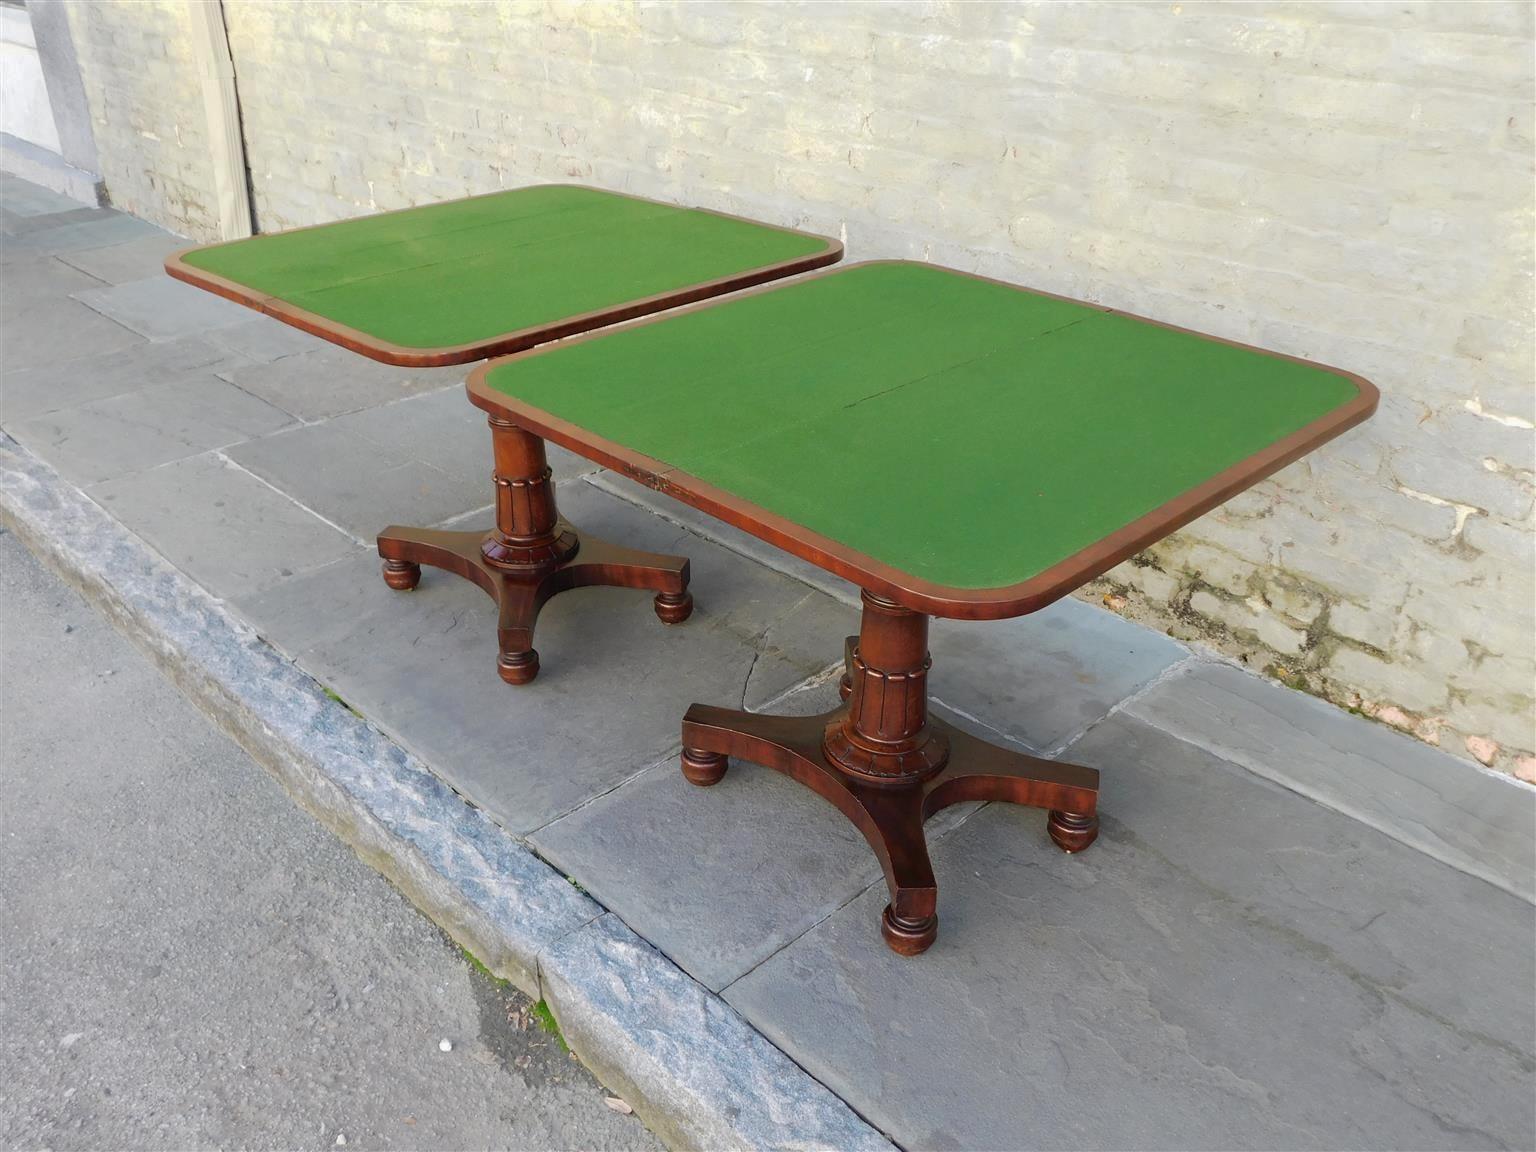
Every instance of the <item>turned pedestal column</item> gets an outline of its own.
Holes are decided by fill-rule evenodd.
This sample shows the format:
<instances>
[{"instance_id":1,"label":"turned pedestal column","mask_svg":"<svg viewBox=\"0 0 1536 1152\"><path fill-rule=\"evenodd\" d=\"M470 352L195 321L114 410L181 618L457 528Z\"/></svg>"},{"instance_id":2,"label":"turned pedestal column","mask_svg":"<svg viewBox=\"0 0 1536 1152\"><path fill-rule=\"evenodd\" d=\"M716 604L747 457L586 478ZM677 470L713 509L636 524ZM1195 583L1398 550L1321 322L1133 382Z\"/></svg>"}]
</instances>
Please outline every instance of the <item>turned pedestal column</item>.
<instances>
[{"instance_id":1,"label":"turned pedestal column","mask_svg":"<svg viewBox=\"0 0 1536 1152\"><path fill-rule=\"evenodd\" d=\"M577 587L603 585L654 590L654 611L665 624L680 623L690 616L693 604L688 588L689 563L686 558L643 552L581 535L557 513L554 483L542 439L500 417L489 417L494 452L495 526L488 532L459 532L391 526L377 537L385 583L402 592L418 587L422 563L453 572L480 585L498 605L498 674L509 684L527 684L539 674L539 655L531 643L540 608L554 595Z\"/></svg>"},{"instance_id":2,"label":"turned pedestal column","mask_svg":"<svg viewBox=\"0 0 1536 1152\"><path fill-rule=\"evenodd\" d=\"M880 929L891 949L909 955L927 950L937 935L937 890L922 825L934 812L957 802L999 800L1048 809L1048 835L1066 852L1086 849L1097 835L1098 774L1094 769L1040 759L982 741L928 715L927 677L931 661L927 649L928 617L865 591L860 634L845 647L844 706L821 717L773 717L694 704L682 723L682 771L689 781L705 787L723 778L731 755L784 772L835 804L862 832L882 864L890 895Z\"/></svg>"}]
</instances>

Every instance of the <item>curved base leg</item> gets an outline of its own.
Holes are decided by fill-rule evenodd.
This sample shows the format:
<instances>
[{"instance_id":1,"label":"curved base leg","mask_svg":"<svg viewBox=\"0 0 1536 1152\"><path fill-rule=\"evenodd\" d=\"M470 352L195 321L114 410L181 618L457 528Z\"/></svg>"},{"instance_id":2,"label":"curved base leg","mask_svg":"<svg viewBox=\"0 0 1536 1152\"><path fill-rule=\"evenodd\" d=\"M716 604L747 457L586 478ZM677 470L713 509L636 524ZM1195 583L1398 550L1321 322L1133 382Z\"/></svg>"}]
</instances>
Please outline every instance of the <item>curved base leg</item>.
<instances>
[{"instance_id":1,"label":"curved base leg","mask_svg":"<svg viewBox=\"0 0 1536 1152\"><path fill-rule=\"evenodd\" d=\"M562 592L587 586L617 586L655 591L655 613L666 623L679 623L690 617L694 603L689 589L689 559L632 549L593 538L582 538L575 554L562 563L522 568L500 566L488 560L481 548L487 533L390 526L380 534L377 541L386 584L401 591L417 587L422 565L443 569L474 582L491 596L498 606L498 675L508 684L523 685L536 679L541 662L531 642L539 613L547 600ZM561 520L560 529L571 531Z\"/></svg>"},{"instance_id":2,"label":"curved base leg","mask_svg":"<svg viewBox=\"0 0 1536 1152\"><path fill-rule=\"evenodd\" d=\"M584 536L578 553L561 571L562 579L560 591L575 587L598 585L650 590L656 593L653 603L655 614L666 624L682 623L692 615L693 599L688 589L689 561L685 558L647 552Z\"/></svg>"},{"instance_id":3,"label":"curved base leg","mask_svg":"<svg viewBox=\"0 0 1536 1152\"><path fill-rule=\"evenodd\" d=\"M929 727L949 740L950 756L944 767L926 779L877 785L844 771L824 754L823 741L828 724L845 714L845 708L815 717L777 717L693 704L682 721L683 772L692 783L713 784L723 776L730 756L790 775L833 804L858 827L881 862L891 899L882 917L881 934L890 948L903 955L921 954L937 936L937 888L927 850L922 822L941 808L964 801L1004 801L1051 809L1048 825L1052 840L1069 852L1088 847L1097 832L1098 772L1091 768L1045 760L995 746L930 717Z\"/></svg>"},{"instance_id":4,"label":"curved base leg","mask_svg":"<svg viewBox=\"0 0 1536 1152\"><path fill-rule=\"evenodd\" d=\"M935 719L929 723L950 736L952 754L947 765L925 784L924 818L945 807L965 801L1000 801L1049 809L1048 834L1064 851L1077 852L1091 845L1097 834L1098 772L1092 768L1039 758L991 744Z\"/></svg>"}]
</instances>

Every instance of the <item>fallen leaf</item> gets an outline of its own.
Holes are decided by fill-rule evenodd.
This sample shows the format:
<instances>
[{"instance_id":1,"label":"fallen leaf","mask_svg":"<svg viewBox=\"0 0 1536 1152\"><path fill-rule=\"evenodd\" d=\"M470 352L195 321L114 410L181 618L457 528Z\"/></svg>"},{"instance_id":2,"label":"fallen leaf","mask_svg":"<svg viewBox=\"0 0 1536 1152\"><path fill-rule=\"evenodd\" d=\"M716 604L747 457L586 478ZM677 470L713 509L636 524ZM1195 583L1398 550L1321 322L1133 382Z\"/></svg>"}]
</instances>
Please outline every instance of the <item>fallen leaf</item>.
<instances>
[{"instance_id":1,"label":"fallen leaf","mask_svg":"<svg viewBox=\"0 0 1536 1152\"><path fill-rule=\"evenodd\" d=\"M627 1115L632 1114L634 1110L631 1105L618 1097L605 1097L604 1101L607 1107L618 1113Z\"/></svg>"}]
</instances>

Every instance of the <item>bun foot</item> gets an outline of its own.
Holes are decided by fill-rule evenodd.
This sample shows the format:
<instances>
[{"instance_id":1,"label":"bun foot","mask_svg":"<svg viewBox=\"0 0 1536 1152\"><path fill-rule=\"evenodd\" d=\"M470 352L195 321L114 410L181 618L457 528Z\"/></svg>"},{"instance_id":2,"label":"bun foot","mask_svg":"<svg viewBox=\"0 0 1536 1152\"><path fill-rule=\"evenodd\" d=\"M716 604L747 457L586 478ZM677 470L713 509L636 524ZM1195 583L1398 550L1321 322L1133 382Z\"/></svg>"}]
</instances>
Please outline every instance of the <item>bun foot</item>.
<instances>
[{"instance_id":1,"label":"bun foot","mask_svg":"<svg viewBox=\"0 0 1536 1152\"><path fill-rule=\"evenodd\" d=\"M718 783L725 775L728 765L728 757L724 754L692 750L684 747L681 757L681 766L683 774L689 782L698 786L705 787Z\"/></svg>"},{"instance_id":2,"label":"bun foot","mask_svg":"<svg viewBox=\"0 0 1536 1152\"><path fill-rule=\"evenodd\" d=\"M937 933L937 914L922 919L912 920L896 916L889 904L885 907L881 923L881 934L892 951L905 956L914 956L926 951L935 941Z\"/></svg>"},{"instance_id":3,"label":"bun foot","mask_svg":"<svg viewBox=\"0 0 1536 1152\"><path fill-rule=\"evenodd\" d=\"M1084 815L1052 810L1049 815L1047 828L1051 838L1064 852L1071 853L1082 851L1092 844L1098 835L1099 823L1097 815Z\"/></svg>"},{"instance_id":4,"label":"bun foot","mask_svg":"<svg viewBox=\"0 0 1536 1152\"><path fill-rule=\"evenodd\" d=\"M677 624L689 619L693 610L693 598L689 591L678 593L658 593L654 599L654 610L659 619L666 624Z\"/></svg>"},{"instance_id":5,"label":"bun foot","mask_svg":"<svg viewBox=\"0 0 1536 1152\"><path fill-rule=\"evenodd\" d=\"M507 684L522 685L533 681L538 674L540 665L537 651L531 648L521 652L502 652L498 658L498 674Z\"/></svg>"},{"instance_id":6,"label":"bun foot","mask_svg":"<svg viewBox=\"0 0 1536 1152\"><path fill-rule=\"evenodd\" d=\"M382 572L385 583L392 589L399 591L407 591L415 589L419 583L421 575L420 564L411 561L385 560L382 566Z\"/></svg>"}]
</instances>

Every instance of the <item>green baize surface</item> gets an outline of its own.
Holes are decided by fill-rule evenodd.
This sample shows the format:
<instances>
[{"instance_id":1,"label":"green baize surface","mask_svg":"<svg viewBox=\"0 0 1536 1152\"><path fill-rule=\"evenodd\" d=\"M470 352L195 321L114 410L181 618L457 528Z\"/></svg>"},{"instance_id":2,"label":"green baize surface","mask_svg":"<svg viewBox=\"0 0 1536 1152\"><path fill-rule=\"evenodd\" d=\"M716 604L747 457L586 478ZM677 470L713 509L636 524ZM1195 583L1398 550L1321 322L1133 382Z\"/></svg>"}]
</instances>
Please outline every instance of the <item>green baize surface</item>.
<instances>
[{"instance_id":1,"label":"green baize surface","mask_svg":"<svg viewBox=\"0 0 1536 1152\"><path fill-rule=\"evenodd\" d=\"M487 375L489 386L919 578L962 589L994 588L1025 581L1357 396L1353 382L1332 372L921 264L856 266L499 363Z\"/></svg>"},{"instance_id":2,"label":"green baize surface","mask_svg":"<svg viewBox=\"0 0 1536 1152\"><path fill-rule=\"evenodd\" d=\"M183 262L385 341L416 349L452 347L587 313L821 251L827 242L773 227L580 187L538 186L221 244L188 253Z\"/></svg>"}]
</instances>

